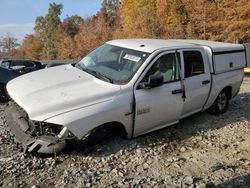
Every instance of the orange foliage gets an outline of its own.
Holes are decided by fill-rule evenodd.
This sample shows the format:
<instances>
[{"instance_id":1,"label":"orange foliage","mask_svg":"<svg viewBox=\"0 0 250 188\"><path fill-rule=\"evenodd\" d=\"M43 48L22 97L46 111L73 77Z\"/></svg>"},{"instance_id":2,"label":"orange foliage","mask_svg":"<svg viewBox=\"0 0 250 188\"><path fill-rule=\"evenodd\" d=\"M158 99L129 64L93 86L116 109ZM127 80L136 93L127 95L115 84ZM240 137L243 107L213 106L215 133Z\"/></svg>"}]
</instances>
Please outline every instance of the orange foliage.
<instances>
[{"instance_id":1,"label":"orange foliage","mask_svg":"<svg viewBox=\"0 0 250 188\"><path fill-rule=\"evenodd\" d=\"M80 57L82 56L99 45L103 43L112 38L111 29L108 25L105 20L105 15L102 11L97 14L97 16L92 18L88 18L82 25L80 29L78 34L75 36L76 48L76 57Z\"/></svg>"},{"instance_id":2,"label":"orange foliage","mask_svg":"<svg viewBox=\"0 0 250 188\"><path fill-rule=\"evenodd\" d=\"M40 40L33 35L26 35L26 36L22 44L21 49L23 52L25 56L25 58L30 59L41 59L42 55L42 50L43 46Z\"/></svg>"},{"instance_id":3,"label":"orange foliage","mask_svg":"<svg viewBox=\"0 0 250 188\"><path fill-rule=\"evenodd\" d=\"M67 34L67 28L63 26L65 25L60 25L57 30L56 32L56 36L57 36L54 42L55 43L55 47L57 50L57 59L74 59L75 57L75 51L76 45L74 39Z\"/></svg>"}]
</instances>

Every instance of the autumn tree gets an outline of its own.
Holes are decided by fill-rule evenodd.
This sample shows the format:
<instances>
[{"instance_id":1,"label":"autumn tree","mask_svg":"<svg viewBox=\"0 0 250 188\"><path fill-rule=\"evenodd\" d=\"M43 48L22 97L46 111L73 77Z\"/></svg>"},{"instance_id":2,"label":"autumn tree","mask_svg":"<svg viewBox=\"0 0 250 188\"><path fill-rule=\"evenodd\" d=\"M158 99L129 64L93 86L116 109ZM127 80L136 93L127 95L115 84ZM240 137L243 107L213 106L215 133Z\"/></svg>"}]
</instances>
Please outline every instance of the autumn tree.
<instances>
[{"instance_id":1,"label":"autumn tree","mask_svg":"<svg viewBox=\"0 0 250 188\"><path fill-rule=\"evenodd\" d=\"M22 50L19 48L14 48L12 49L8 52L8 56L5 56L5 58L12 59L24 59L24 55Z\"/></svg>"},{"instance_id":2,"label":"autumn tree","mask_svg":"<svg viewBox=\"0 0 250 188\"><path fill-rule=\"evenodd\" d=\"M36 37L38 37L41 42L45 43L46 33L46 21L44 17L43 16L39 16L36 18L35 25L34 29Z\"/></svg>"},{"instance_id":3,"label":"autumn tree","mask_svg":"<svg viewBox=\"0 0 250 188\"><path fill-rule=\"evenodd\" d=\"M65 30L64 31L62 27L59 27L56 33L57 33L58 38L54 41L55 47L57 51L57 59L74 59L76 55L76 44L74 40L74 38L70 37Z\"/></svg>"},{"instance_id":4,"label":"autumn tree","mask_svg":"<svg viewBox=\"0 0 250 188\"><path fill-rule=\"evenodd\" d=\"M132 0L123 0L121 6L120 14L121 14L122 23L123 31L126 35L128 37L137 37L135 38L141 37L145 38L146 37L151 37L155 38L159 37L159 25L156 18L156 1L154 0L136 0L138 1Z\"/></svg>"},{"instance_id":5,"label":"autumn tree","mask_svg":"<svg viewBox=\"0 0 250 188\"><path fill-rule=\"evenodd\" d=\"M57 29L58 25L60 25L61 21L60 20L61 11L63 7L63 5L61 4L51 3L49 6L48 12L46 16L45 17L41 16L37 17L35 25L35 35L41 39L39 40L43 42L43 58L48 59L55 59L56 57L57 52L54 43L54 41L56 37L55 33Z\"/></svg>"},{"instance_id":6,"label":"autumn tree","mask_svg":"<svg viewBox=\"0 0 250 188\"><path fill-rule=\"evenodd\" d=\"M76 43L74 39L74 36L79 32L80 28L83 23L83 19L79 16L75 15L76 16L71 16L66 18L58 27L56 31L56 38L54 41L55 47L57 50L57 58L60 59L72 59L76 57Z\"/></svg>"},{"instance_id":7,"label":"autumn tree","mask_svg":"<svg viewBox=\"0 0 250 188\"><path fill-rule=\"evenodd\" d=\"M21 49L23 51L25 58L32 59L42 59L42 53L43 45L39 38L33 35L26 35L24 39L22 44Z\"/></svg>"},{"instance_id":8,"label":"autumn tree","mask_svg":"<svg viewBox=\"0 0 250 188\"><path fill-rule=\"evenodd\" d=\"M233 1L227 0L198 0L194 1L190 0L185 0L188 7L188 11L190 16L190 20L188 26L190 33L188 36L190 38L212 40L220 41L224 41L236 43L240 42L240 43L249 41L249 33L248 35L250 20L249 12L250 10L250 1L246 0Z\"/></svg>"},{"instance_id":9,"label":"autumn tree","mask_svg":"<svg viewBox=\"0 0 250 188\"><path fill-rule=\"evenodd\" d=\"M219 3L221 3L221 5L218 9L224 13L223 18L222 17L223 22L220 22L221 26L222 26L223 30L220 30L219 40L237 43L250 42L250 38L249 34L250 28L250 0L246 0L230 1L223 0Z\"/></svg>"},{"instance_id":10,"label":"autumn tree","mask_svg":"<svg viewBox=\"0 0 250 188\"><path fill-rule=\"evenodd\" d=\"M58 30L57 28L56 34L57 38L54 41L55 47L57 50L57 58L60 59L72 59L74 58L75 50L75 46L74 35L75 30L71 30L69 25L65 23L66 24L63 24L59 25Z\"/></svg>"},{"instance_id":11,"label":"autumn tree","mask_svg":"<svg viewBox=\"0 0 250 188\"><path fill-rule=\"evenodd\" d=\"M102 4L102 11L105 12L106 16L106 20L107 24L111 27L114 27L117 23L118 11L120 7L120 0L104 0Z\"/></svg>"},{"instance_id":12,"label":"autumn tree","mask_svg":"<svg viewBox=\"0 0 250 188\"><path fill-rule=\"evenodd\" d=\"M61 25L60 26L64 28L68 36L69 35L70 37L74 37L78 32L82 23L83 23L83 18L77 15L72 16L68 17L61 23Z\"/></svg>"},{"instance_id":13,"label":"autumn tree","mask_svg":"<svg viewBox=\"0 0 250 188\"><path fill-rule=\"evenodd\" d=\"M184 3L183 0L157 0L156 6L157 6L156 14L158 22L159 22L160 26L159 25L161 32L161 37L166 38L186 38L188 32L187 30L187 26L190 20L189 15L187 8L187 4Z\"/></svg>"},{"instance_id":14,"label":"autumn tree","mask_svg":"<svg viewBox=\"0 0 250 188\"><path fill-rule=\"evenodd\" d=\"M112 29L107 22L107 15L105 9L101 9L95 16L85 19L80 29L78 34L75 37L77 53L76 57L81 57L92 49L105 42L112 39Z\"/></svg>"}]
</instances>

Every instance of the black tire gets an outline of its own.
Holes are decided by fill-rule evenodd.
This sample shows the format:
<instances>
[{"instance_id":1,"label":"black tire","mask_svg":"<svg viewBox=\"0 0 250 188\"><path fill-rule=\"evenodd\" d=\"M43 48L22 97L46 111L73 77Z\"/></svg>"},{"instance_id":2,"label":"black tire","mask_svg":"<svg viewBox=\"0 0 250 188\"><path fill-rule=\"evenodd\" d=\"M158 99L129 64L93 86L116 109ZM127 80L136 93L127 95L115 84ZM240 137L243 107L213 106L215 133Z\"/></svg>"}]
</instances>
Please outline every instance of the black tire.
<instances>
[{"instance_id":1,"label":"black tire","mask_svg":"<svg viewBox=\"0 0 250 188\"><path fill-rule=\"evenodd\" d=\"M215 115L219 115L226 112L228 110L229 100L229 94L225 91L227 90L224 90L220 92L212 106L209 108L208 112Z\"/></svg>"},{"instance_id":2,"label":"black tire","mask_svg":"<svg viewBox=\"0 0 250 188\"><path fill-rule=\"evenodd\" d=\"M105 128L104 126L100 126L92 130L86 135L84 136L83 141L86 144L97 144L99 143L107 136L108 132Z\"/></svg>"},{"instance_id":3,"label":"black tire","mask_svg":"<svg viewBox=\"0 0 250 188\"><path fill-rule=\"evenodd\" d=\"M9 100L9 96L6 90L6 85L4 84L0 84L0 101L1 103L6 102L10 101Z\"/></svg>"}]
</instances>

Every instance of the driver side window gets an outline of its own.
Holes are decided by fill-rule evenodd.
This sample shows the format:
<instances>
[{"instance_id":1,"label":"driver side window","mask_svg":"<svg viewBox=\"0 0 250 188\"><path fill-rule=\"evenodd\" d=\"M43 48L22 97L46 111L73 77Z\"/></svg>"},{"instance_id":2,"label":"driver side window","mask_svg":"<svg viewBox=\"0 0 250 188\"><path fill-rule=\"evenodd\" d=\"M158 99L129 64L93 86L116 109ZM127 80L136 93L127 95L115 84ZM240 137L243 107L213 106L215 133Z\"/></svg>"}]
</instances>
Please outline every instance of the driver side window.
<instances>
[{"instance_id":1,"label":"driver side window","mask_svg":"<svg viewBox=\"0 0 250 188\"><path fill-rule=\"evenodd\" d=\"M146 75L143 81L147 82L150 75L162 75L163 77L163 82L166 83L170 82L177 81L180 79L179 76L179 64L175 53L169 53L171 54L166 54L157 59L154 64L149 70Z\"/></svg>"}]
</instances>

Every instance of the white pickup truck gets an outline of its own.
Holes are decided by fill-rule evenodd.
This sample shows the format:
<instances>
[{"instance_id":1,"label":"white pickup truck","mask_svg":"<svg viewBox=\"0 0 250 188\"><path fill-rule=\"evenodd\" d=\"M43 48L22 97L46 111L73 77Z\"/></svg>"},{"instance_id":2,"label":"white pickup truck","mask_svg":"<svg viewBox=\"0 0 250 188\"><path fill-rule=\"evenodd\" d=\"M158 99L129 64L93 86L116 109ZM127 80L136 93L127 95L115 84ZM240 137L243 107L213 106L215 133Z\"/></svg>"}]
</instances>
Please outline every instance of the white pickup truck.
<instances>
[{"instance_id":1,"label":"white pickup truck","mask_svg":"<svg viewBox=\"0 0 250 188\"><path fill-rule=\"evenodd\" d=\"M201 111L207 110L216 115L226 112L230 99L238 94L243 78L243 70L246 64L246 53L243 45L197 40L168 40L146 39L127 39L110 41L97 48L84 57L79 63L59 66L24 75L13 80L7 84L7 90L12 100L6 109L7 122L11 130L24 147L25 151L32 152L48 153L59 152L66 146L67 140L98 139L108 132L119 128L129 139L176 123L181 119Z\"/></svg>"}]
</instances>

